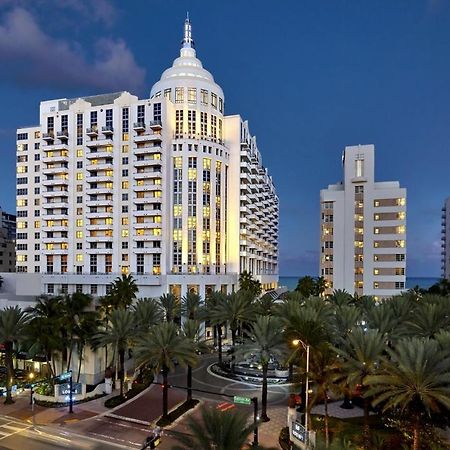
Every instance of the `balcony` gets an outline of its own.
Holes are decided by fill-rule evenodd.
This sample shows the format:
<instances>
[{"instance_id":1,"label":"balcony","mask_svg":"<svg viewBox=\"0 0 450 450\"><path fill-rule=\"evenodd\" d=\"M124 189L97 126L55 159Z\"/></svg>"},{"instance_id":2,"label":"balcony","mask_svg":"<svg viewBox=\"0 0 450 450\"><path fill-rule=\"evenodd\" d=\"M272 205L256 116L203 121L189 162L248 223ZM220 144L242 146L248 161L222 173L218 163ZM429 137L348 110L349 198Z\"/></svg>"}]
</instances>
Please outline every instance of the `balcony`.
<instances>
[{"instance_id":1,"label":"balcony","mask_svg":"<svg viewBox=\"0 0 450 450\"><path fill-rule=\"evenodd\" d=\"M52 186L61 185L68 186L68 180L64 178L58 178L60 179L46 180L42 181L42 185L45 186Z\"/></svg>"},{"instance_id":2,"label":"balcony","mask_svg":"<svg viewBox=\"0 0 450 450\"><path fill-rule=\"evenodd\" d=\"M113 143L112 139L106 138L104 139L99 139L88 141L85 145L90 148L95 148L108 146L112 146L114 144Z\"/></svg>"},{"instance_id":3,"label":"balcony","mask_svg":"<svg viewBox=\"0 0 450 450\"><path fill-rule=\"evenodd\" d=\"M158 133L143 132L142 134L137 135L133 138L136 143L147 142L161 142L162 138L162 135Z\"/></svg>"},{"instance_id":4,"label":"balcony","mask_svg":"<svg viewBox=\"0 0 450 450\"><path fill-rule=\"evenodd\" d=\"M55 143L51 144L42 146L42 150L45 152L61 151L65 151L64 150L68 152L69 148L67 144L68 143Z\"/></svg>"},{"instance_id":5,"label":"balcony","mask_svg":"<svg viewBox=\"0 0 450 450\"><path fill-rule=\"evenodd\" d=\"M66 167L54 167L48 168L48 167L42 169L42 173L45 175L52 175L60 173L67 174L68 174L68 168Z\"/></svg>"},{"instance_id":6,"label":"balcony","mask_svg":"<svg viewBox=\"0 0 450 450\"><path fill-rule=\"evenodd\" d=\"M53 197L63 197L67 198L68 196L68 191L66 190L55 190L51 191L49 190L41 193L42 196L46 198Z\"/></svg>"},{"instance_id":7,"label":"balcony","mask_svg":"<svg viewBox=\"0 0 450 450\"><path fill-rule=\"evenodd\" d=\"M114 132L114 130L112 126L108 125L109 126L103 126L102 129L102 133L106 136L112 136Z\"/></svg>"},{"instance_id":8,"label":"balcony","mask_svg":"<svg viewBox=\"0 0 450 450\"><path fill-rule=\"evenodd\" d=\"M146 128L145 123L146 122L140 121L134 123L133 128L136 132L144 132Z\"/></svg>"},{"instance_id":9,"label":"balcony","mask_svg":"<svg viewBox=\"0 0 450 450\"><path fill-rule=\"evenodd\" d=\"M162 129L162 125L161 121L157 120L155 120L150 122L150 129L153 131L160 131Z\"/></svg>"},{"instance_id":10,"label":"balcony","mask_svg":"<svg viewBox=\"0 0 450 450\"><path fill-rule=\"evenodd\" d=\"M160 254L162 250L160 249L162 248L144 247L133 247L132 249L133 253L138 254Z\"/></svg>"},{"instance_id":11,"label":"balcony","mask_svg":"<svg viewBox=\"0 0 450 450\"><path fill-rule=\"evenodd\" d=\"M134 216L143 217L150 217L157 216L161 215L161 210L142 210L140 211L136 210L132 212ZM145 200L143 199L135 199L138 200Z\"/></svg>"},{"instance_id":12,"label":"balcony","mask_svg":"<svg viewBox=\"0 0 450 450\"><path fill-rule=\"evenodd\" d=\"M113 241L113 237L111 236L87 236L86 239L87 242L111 242Z\"/></svg>"},{"instance_id":13,"label":"balcony","mask_svg":"<svg viewBox=\"0 0 450 450\"><path fill-rule=\"evenodd\" d=\"M86 206L90 207L107 206L113 206L113 200L101 199L103 200L90 200L86 202Z\"/></svg>"},{"instance_id":14,"label":"balcony","mask_svg":"<svg viewBox=\"0 0 450 450\"><path fill-rule=\"evenodd\" d=\"M112 175L100 175L96 176L89 176L85 179L89 183L102 183L113 182L114 178L114 176Z\"/></svg>"},{"instance_id":15,"label":"balcony","mask_svg":"<svg viewBox=\"0 0 450 450\"><path fill-rule=\"evenodd\" d=\"M160 171L149 171L147 172L142 172L133 174L133 178L137 180L149 179L154 178L161 178L162 176L162 172Z\"/></svg>"},{"instance_id":16,"label":"balcony","mask_svg":"<svg viewBox=\"0 0 450 450\"><path fill-rule=\"evenodd\" d=\"M104 159L102 158L112 159L113 155L112 151L105 150L99 151L95 150L97 151L92 151L86 154L86 158L89 159ZM101 169L96 169L99 170Z\"/></svg>"},{"instance_id":17,"label":"balcony","mask_svg":"<svg viewBox=\"0 0 450 450\"><path fill-rule=\"evenodd\" d=\"M106 162L95 164L90 164L86 166L86 170L89 172L94 171L98 171L111 170L113 167L112 157L112 153L108 153L108 158L111 158L110 162ZM93 154L97 155L100 153L95 153ZM91 152L90 155L92 154Z\"/></svg>"},{"instance_id":18,"label":"balcony","mask_svg":"<svg viewBox=\"0 0 450 450\"><path fill-rule=\"evenodd\" d=\"M162 236L146 235L137 235L133 236L133 238L134 241L139 241L148 242L160 240L162 239Z\"/></svg>"},{"instance_id":19,"label":"balcony","mask_svg":"<svg viewBox=\"0 0 450 450\"><path fill-rule=\"evenodd\" d=\"M46 237L48 238L43 238L42 241L44 244L53 243L66 243L68 242L68 238L66 237L54 237L50 238Z\"/></svg>"},{"instance_id":20,"label":"balcony","mask_svg":"<svg viewBox=\"0 0 450 450\"><path fill-rule=\"evenodd\" d=\"M50 226L45 226L41 227L41 230L44 232L67 232L68 228L68 225L63 226L61 225L54 225Z\"/></svg>"},{"instance_id":21,"label":"balcony","mask_svg":"<svg viewBox=\"0 0 450 450\"><path fill-rule=\"evenodd\" d=\"M86 214L86 218L89 219L101 219L110 218L113 216L113 212L108 212L105 211L101 212L89 212Z\"/></svg>"},{"instance_id":22,"label":"balcony","mask_svg":"<svg viewBox=\"0 0 450 450\"><path fill-rule=\"evenodd\" d=\"M134 166L137 167L146 167L158 165L161 165L161 160L159 159L146 159L142 160L139 160L134 162Z\"/></svg>"},{"instance_id":23,"label":"balcony","mask_svg":"<svg viewBox=\"0 0 450 450\"><path fill-rule=\"evenodd\" d=\"M95 188L89 188L86 190L86 194L91 195L99 195L112 194L113 192L113 188L99 187Z\"/></svg>"},{"instance_id":24,"label":"balcony","mask_svg":"<svg viewBox=\"0 0 450 450\"><path fill-rule=\"evenodd\" d=\"M48 133L43 133L42 138L44 141L49 142L53 142L55 138L54 137L54 132L46 132Z\"/></svg>"},{"instance_id":25,"label":"balcony","mask_svg":"<svg viewBox=\"0 0 450 450\"><path fill-rule=\"evenodd\" d=\"M88 128L86 130L86 134L90 137L97 137L98 135L98 129L95 125L94 127Z\"/></svg>"},{"instance_id":26,"label":"balcony","mask_svg":"<svg viewBox=\"0 0 450 450\"><path fill-rule=\"evenodd\" d=\"M57 132L57 137L62 143L62 141L67 142L68 138L69 140L69 135L67 130L65 130Z\"/></svg>"},{"instance_id":27,"label":"balcony","mask_svg":"<svg viewBox=\"0 0 450 450\"><path fill-rule=\"evenodd\" d=\"M149 192L160 191L162 190L162 186L159 184L144 184L142 185L133 185L132 188L135 192Z\"/></svg>"},{"instance_id":28,"label":"balcony","mask_svg":"<svg viewBox=\"0 0 450 450\"><path fill-rule=\"evenodd\" d=\"M53 213L51 214L44 214L43 213L42 218L44 221L51 220L66 220L68 217L68 213Z\"/></svg>"},{"instance_id":29,"label":"balcony","mask_svg":"<svg viewBox=\"0 0 450 450\"><path fill-rule=\"evenodd\" d=\"M150 155L159 153L159 154L163 153L160 145L151 145L153 146L148 145L143 147L135 148L133 151L135 155Z\"/></svg>"},{"instance_id":30,"label":"balcony","mask_svg":"<svg viewBox=\"0 0 450 450\"><path fill-rule=\"evenodd\" d=\"M108 224L105 223L101 224L90 224L86 225L86 230L90 231L107 230L111 230L113 226L113 224Z\"/></svg>"},{"instance_id":31,"label":"balcony","mask_svg":"<svg viewBox=\"0 0 450 450\"><path fill-rule=\"evenodd\" d=\"M41 205L43 209L55 209L68 208L68 202L46 202Z\"/></svg>"},{"instance_id":32,"label":"balcony","mask_svg":"<svg viewBox=\"0 0 450 450\"><path fill-rule=\"evenodd\" d=\"M41 161L44 163L67 163L69 159L68 155L63 155L65 156L59 155L61 156L51 156L43 157Z\"/></svg>"}]
</instances>

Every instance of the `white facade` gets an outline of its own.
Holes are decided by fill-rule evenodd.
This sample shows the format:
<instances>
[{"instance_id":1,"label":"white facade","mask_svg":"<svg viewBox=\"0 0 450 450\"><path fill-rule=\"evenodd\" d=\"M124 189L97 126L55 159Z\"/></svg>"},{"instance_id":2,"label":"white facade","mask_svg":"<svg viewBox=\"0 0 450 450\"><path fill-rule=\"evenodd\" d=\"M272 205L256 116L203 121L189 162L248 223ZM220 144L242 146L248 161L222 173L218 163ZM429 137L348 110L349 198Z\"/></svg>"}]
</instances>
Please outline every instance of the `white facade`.
<instances>
[{"instance_id":1,"label":"white facade","mask_svg":"<svg viewBox=\"0 0 450 450\"><path fill-rule=\"evenodd\" d=\"M196 56L190 24L187 20L180 55L153 87L149 99L141 99L127 92L80 98L45 101L40 104L40 126L19 129L17 145L17 270L24 281L16 286L27 296L31 287L26 282L28 274L33 273L33 286L39 285L39 293L52 293L81 291L95 295L106 295L109 284L122 273L133 274L139 287L139 296L154 297L170 291L182 296L190 289L205 297L212 289L227 292L237 289L239 272L249 270L268 289L276 287L278 279L278 201L272 181L262 163L255 138L250 135L247 123L238 116L224 116L224 93Z\"/></svg>"},{"instance_id":2,"label":"white facade","mask_svg":"<svg viewBox=\"0 0 450 450\"><path fill-rule=\"evenodd\" d=\"M442 238L441 236L442 244L441 260L442 266L441 265L442 272L442 277L450 281L450 196L446 200L442 209Z\"/></svg>"},{"instance_id":3,"label":"white facade","mask_svg":"<svg viewBox=\"0 0 450 450\"><path fill-rule=\"evenodd\" d=\"M344 182L330 186L320 192L321 212L321 232L320 275L324 277L327 283L326 294L330 294L333 290L344 289L351 294L366 295L383 298L398 294L405 289L406 272L406 189L400 187L399 182L375 182L374 171L375 166L373 145L345 147L343 155Z\"/></svg>"}]
</instances>

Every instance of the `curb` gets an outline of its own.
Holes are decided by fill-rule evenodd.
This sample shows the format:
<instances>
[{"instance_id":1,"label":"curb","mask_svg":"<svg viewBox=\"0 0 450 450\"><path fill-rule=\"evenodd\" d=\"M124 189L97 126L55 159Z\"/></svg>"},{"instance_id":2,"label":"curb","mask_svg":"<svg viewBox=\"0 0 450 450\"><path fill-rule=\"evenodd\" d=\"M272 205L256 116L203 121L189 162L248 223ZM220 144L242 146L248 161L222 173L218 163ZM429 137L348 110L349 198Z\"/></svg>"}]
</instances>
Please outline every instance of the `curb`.
<instances>
[{"instance_id":1,"label":"curb","mask_svg":"<svg viewBox=\"0 0 450 450\"><path fill-rule=\"evenodd\" d=\"M152 425L152 422L149 422L137 419L131 418L125 416L115 415L117 414L108 413L110 414L105 414L105 417L107 417L123 421L140 424L141 425L148 426Z\"/></svg>"}]
</instances>

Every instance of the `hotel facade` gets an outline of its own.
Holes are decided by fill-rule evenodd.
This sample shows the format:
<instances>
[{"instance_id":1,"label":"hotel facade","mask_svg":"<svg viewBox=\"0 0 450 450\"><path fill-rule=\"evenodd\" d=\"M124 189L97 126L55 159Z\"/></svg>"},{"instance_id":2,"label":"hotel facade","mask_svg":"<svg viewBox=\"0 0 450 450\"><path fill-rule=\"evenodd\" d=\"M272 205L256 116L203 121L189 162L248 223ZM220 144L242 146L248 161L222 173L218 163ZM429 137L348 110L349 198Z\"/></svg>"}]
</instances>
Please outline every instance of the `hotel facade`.
<instances>
[{"instance_id":1,"label":"hotel facade","mask_svg":"<svg viewBox=\"0 0 450 450\"><path fill-rule=\"evenodd\" d=\"M375 182L375 153L373 144L345 147L342 158L344 174L343 182L329 186L320 192L321 219L320 228L320 275L325 278L327 284L326 295L338 289L345 290L352 294L373 296L379 299L389 297L400 293L405 289L406 273L406 189L400 187L399 182Z\"/></svg>"},{"instance_id":2,"label":"hotel facade","mask_svg":"<svg viewBox=\"0 0 450 450\"><path fill-rule=\"evenodd\" d=\"M248 123L238 115L226 116L223 91L197 57L189 20L185 21L180 55L152 88L149 99L141 99L127 92L40 102L39 126L17 129L17 295L27 295L83 292L97 296L105 295L114 279L123 274L132 274L138 284L140 297L155 297L171 291L180 297L190 291L199 293L203 298L214 289L229 293L238 288L238 277L243 270L249 271L267 289L276 288L278 280L278 199L272 179L264 165L254 137L250 134Z\"/></svg>"}]
</instances>

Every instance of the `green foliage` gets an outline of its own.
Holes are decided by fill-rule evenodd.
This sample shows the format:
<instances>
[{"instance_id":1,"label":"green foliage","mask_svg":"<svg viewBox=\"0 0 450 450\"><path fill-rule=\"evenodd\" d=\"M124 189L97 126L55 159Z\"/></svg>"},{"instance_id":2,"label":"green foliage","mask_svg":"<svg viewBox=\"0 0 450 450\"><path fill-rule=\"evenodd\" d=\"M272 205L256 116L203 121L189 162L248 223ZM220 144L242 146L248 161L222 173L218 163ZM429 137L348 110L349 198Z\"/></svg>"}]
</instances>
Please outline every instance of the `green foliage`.
<instances>
[{"instance_id":1,"label":"green foliage","mask_svg":"<svg viewBox=\"0 0 450 450\"><path fill-rule=\"evenodd\" d=\"M239 277L239 289L246 292L250 293L253 298L258 297L262 291L262 287L259 281L254 279L251 273L244 270Z\"/></svg>"}]
</instances>

